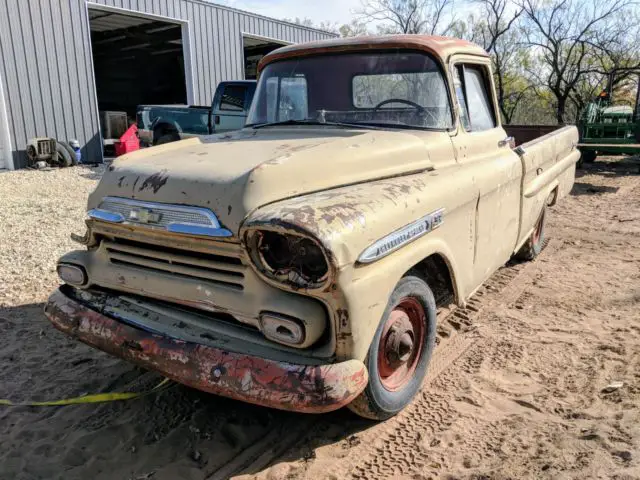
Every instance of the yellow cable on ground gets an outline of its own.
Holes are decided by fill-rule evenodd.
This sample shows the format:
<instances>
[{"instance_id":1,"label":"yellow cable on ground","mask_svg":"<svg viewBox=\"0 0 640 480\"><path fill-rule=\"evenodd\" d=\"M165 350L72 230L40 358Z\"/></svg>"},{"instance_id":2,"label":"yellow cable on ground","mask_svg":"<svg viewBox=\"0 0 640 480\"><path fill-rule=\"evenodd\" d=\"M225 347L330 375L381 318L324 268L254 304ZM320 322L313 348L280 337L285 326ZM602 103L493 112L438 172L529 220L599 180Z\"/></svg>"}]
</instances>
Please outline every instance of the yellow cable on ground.
<instances>
[{"instance_id":1,"label":"yellow cable on ground","mask_svg":"<svg viewBox=\"0 0 640 480\"><path fill-rule=\"evenodd\" d=\"M88 395L60 400L50 401L22 402L13 402L4 399L0 399L0 406L62 406L78 404L103 403L108 402L134 399L149 395L166 389L172 385L169 379L165 378L161 382L151 389L144 392L136 393L131 392L119 393L108 393Z\"/></svg>"}]
</instances>

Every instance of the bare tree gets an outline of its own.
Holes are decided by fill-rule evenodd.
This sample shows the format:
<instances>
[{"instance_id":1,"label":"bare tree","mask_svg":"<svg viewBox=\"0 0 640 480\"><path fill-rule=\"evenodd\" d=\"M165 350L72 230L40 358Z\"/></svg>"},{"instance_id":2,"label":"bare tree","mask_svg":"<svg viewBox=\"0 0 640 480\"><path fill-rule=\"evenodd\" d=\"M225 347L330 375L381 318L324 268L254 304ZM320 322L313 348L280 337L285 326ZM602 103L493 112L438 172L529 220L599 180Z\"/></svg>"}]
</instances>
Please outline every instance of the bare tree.
<instances>
[{"instance_id":1,"label":"bare tree","mask_svg":"<svg viewBox=\"0 0 640 480\"><path fill-rule=\"evenodd\" d=\"M640 15L627 14L619 17L611 27L615 35L608 34L604 36L596 31L595 40L591 45L591 52L590 56L591 70L577 84L570 97L575 106L577 112L581 111L590 101L604 89L609 88L615 99L624 99L625 95L629 89L633 90L640 70ZM633 99L626 98L631 104L635 99L635 95Z\"/></svg>"},{"instance_id":2,"label":"bare tree","mask_svg":"<svg viewBox=\"0 0 640 480\"><path fill-rule=\"evenodd\" d=\"M391 33L445 35L450 31L454 24L455 20L453 13L454 0L362 0L362 7L357 13L359 20L379 22L378 29L380 33Z\"/></svg>"},{"instance_id":3,"label":"bare tree","mask_svg":"<svg viewBox=\"0 0 640 480\"><path fill-rule=\"evenodd\" d=\"M523 12L522 7L515 5L509 0L474 0L473 3L479 5L483 11L482 19L472 30L472 40L479 44L488 52L494 51L497 42L508 32L509 32Z\"/></svg>"},{"instance_id":4,"label":"bare tree","mask_svg":"<svg viewBox=\"0 0 640 480\"><path fill-rule=\"evenodd\" d=\"M516 25L523 12L522 7L517 6L510 0L473 0L473 4L478 5L483 13L479 15L471 15L468 21L469 31L465 33L470 39L481 46L491 54L496 86L499 107L506 123L510 123L519 103L530 89L528 82L523 81L522 68L523 52Z\"/></svg>"},{"instance_id":5,"label":"bare tree","mask_svg":"<svg viewBox=\"0 0 640 480\"><path fill-rule=\"evenodd\" d=\"M585 75L594 70L591 54L595 45L606 44L618 33L611 29L607 28L615 17L629 8L633 4L632 0L518 0L526 21L526 42L538 55L538 63L528 71L537 79L538 87L543 87L549 90L553 96L557 122L562 125L568 120L567 111L568 103L578 84Z\"/></svg>"},{"instance_id":6,"label":"bare tree","mask_svg":"<svg viewBox=\"0 0 640 480\"><path fill-rule=\"evenodd\" d=\"M350 37L370 35L367 23L355 17L349 24L344 24L339 28L339 32L342 37Z\"/></svg>"}]
</instances>

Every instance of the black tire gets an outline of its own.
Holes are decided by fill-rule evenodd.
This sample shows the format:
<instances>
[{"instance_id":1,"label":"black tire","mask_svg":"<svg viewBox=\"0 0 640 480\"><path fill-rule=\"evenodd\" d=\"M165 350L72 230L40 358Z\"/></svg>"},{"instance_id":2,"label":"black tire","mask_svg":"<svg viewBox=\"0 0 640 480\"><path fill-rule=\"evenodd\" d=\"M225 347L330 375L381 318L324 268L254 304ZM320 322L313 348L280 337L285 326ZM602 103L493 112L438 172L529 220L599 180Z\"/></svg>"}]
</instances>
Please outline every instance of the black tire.
<instances>
[{"instance_id":1,"label":"black tire","mask_svg":"<svg viewBox=\"0 0 640 480\"><path fill-rule=\"evenodd\" d=\"M57 142L65 148L70 155L72 160L72 165L77 165L77 161L76 154L72 147L66 142Z\"/></svg>"},{"instance_id":2,"label":"black tire","mask_svg":"<svg viewBox=\"0 0 640 480\"><path fill-rule=\"evenodd\" d=\"M428 365L435 346L436 324L436 306L433 293L425 281L415 276L405 276L399 281L391 295L384 313L371 344L365 361L369 374L369 381L365 390L347 407L360 416L370 419L381 421L392 417L408 405L419 390L426 374ZM407 297L418 302L422 308L424 315L424 338L415 369L405 385L400 389L391 391L383 385L379 371L378 364L380 341L391 313Z\"/></svg>"},{"instance_id":3,"label":"black tire","mask_svg":"<svg viewBox=\"0 0 640 480\"><path fill-rule=\"evenodd\" d=\"M66 149L60 142L56 142L56 151L58 155L58 162L60 167L70 167L73 163L73 158Z\"/></svg>"},{"instance_id":4,"label":"black tire","mask_svg":"<svg viewBox=\"0 0 640 480\"><path fill-rule=\"evenodd\" d=\"M516 258L520 260L530 261L535 259L539 255L543 248L545 240L546 210L544 206L534 229L530 236L521 248L516 255Z\"/></svg>"},{"instance_id":5,"label":"black tire","mask_svg":"<svg viewBox=\"0 0 640 480\"><path fill-rule=\"evenodd\" d=\"M169 133L165 133L162 135L155 141L154 145L161 145L181 140L177 132L171 132Z\"/></svg>"},{"instance_id":6,"label":"black tire","mask_svg":"<svg viewBox=\"0 0 640 480\"><path fill-rule=\"evenodd\" d=\"M594 163L597 157L597 152L594 150L586 150L581 152L581 159L583 163Z\"/></svg>"}]
</instances>

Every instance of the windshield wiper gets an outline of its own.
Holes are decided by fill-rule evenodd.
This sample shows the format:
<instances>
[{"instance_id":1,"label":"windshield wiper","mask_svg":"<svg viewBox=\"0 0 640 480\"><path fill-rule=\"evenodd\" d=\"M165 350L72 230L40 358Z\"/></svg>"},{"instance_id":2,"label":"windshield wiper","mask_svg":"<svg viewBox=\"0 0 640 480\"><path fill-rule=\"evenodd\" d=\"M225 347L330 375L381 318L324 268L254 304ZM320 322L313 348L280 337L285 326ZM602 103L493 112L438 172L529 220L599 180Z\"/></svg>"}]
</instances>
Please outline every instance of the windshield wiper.
<instances>
[{"instance_id":1,"label":"windshield wiper","mask_svg":"<svg viewBox=\"0 0 640 480\"><path fill-rule=\"evenodd\" d=\"M376 129L376 127L368 126L363 124L355 123L336 122L328 121L320 121L312 119L298 120L289 119L284 121L276 122L249 124L246 127L257 129L265 127L277 126L298 125L327 126L335 126L348 128L371 129Z\"/></svg>"}]
</instances>

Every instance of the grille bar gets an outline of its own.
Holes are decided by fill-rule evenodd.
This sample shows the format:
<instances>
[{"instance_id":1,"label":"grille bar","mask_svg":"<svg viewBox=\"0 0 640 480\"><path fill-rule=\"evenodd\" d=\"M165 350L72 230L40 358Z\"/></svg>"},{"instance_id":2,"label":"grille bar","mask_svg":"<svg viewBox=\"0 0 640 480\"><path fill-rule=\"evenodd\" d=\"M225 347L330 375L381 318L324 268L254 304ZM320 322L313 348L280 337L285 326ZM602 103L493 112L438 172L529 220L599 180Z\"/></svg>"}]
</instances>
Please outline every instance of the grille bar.
<instances>
[{"instance_id":1,"label":"grille bar","mask_svg":"<svg viewBox=\"0 0 640 480\"><path fill-rule=\"evenodd\" d=\"M239 273L242 274L246 267L241 264L234 258L229 258L229 263L222 261L225 257L219 256L220 260L217 261L174 253L163 252L155 249L151 250L153 246L149 244L149 248L143 248L135 246L105 241L104 240L105 248L110 251L116 251L153 259L163 260L169 263L176 263L195 266L205 269Z\"/></svg>"},{"instance_id":2,"label":"grille bar","mask_svg":"<svg viewBox=\"0 0 640 480\"><path fill-rule=\"evenodd\" d=\"M224 262L225 257L216 256L221 260L212 260L193 256L153 250L149 249L116 243L103 240L103 245L109 257L110 262L117 265L125 265L165 274L196 279L206 280L224 286L236 289L243 289L244 275L244 266L238 263L238 259L229 257L229 263Z\"/></svg>"}]
</instances>

